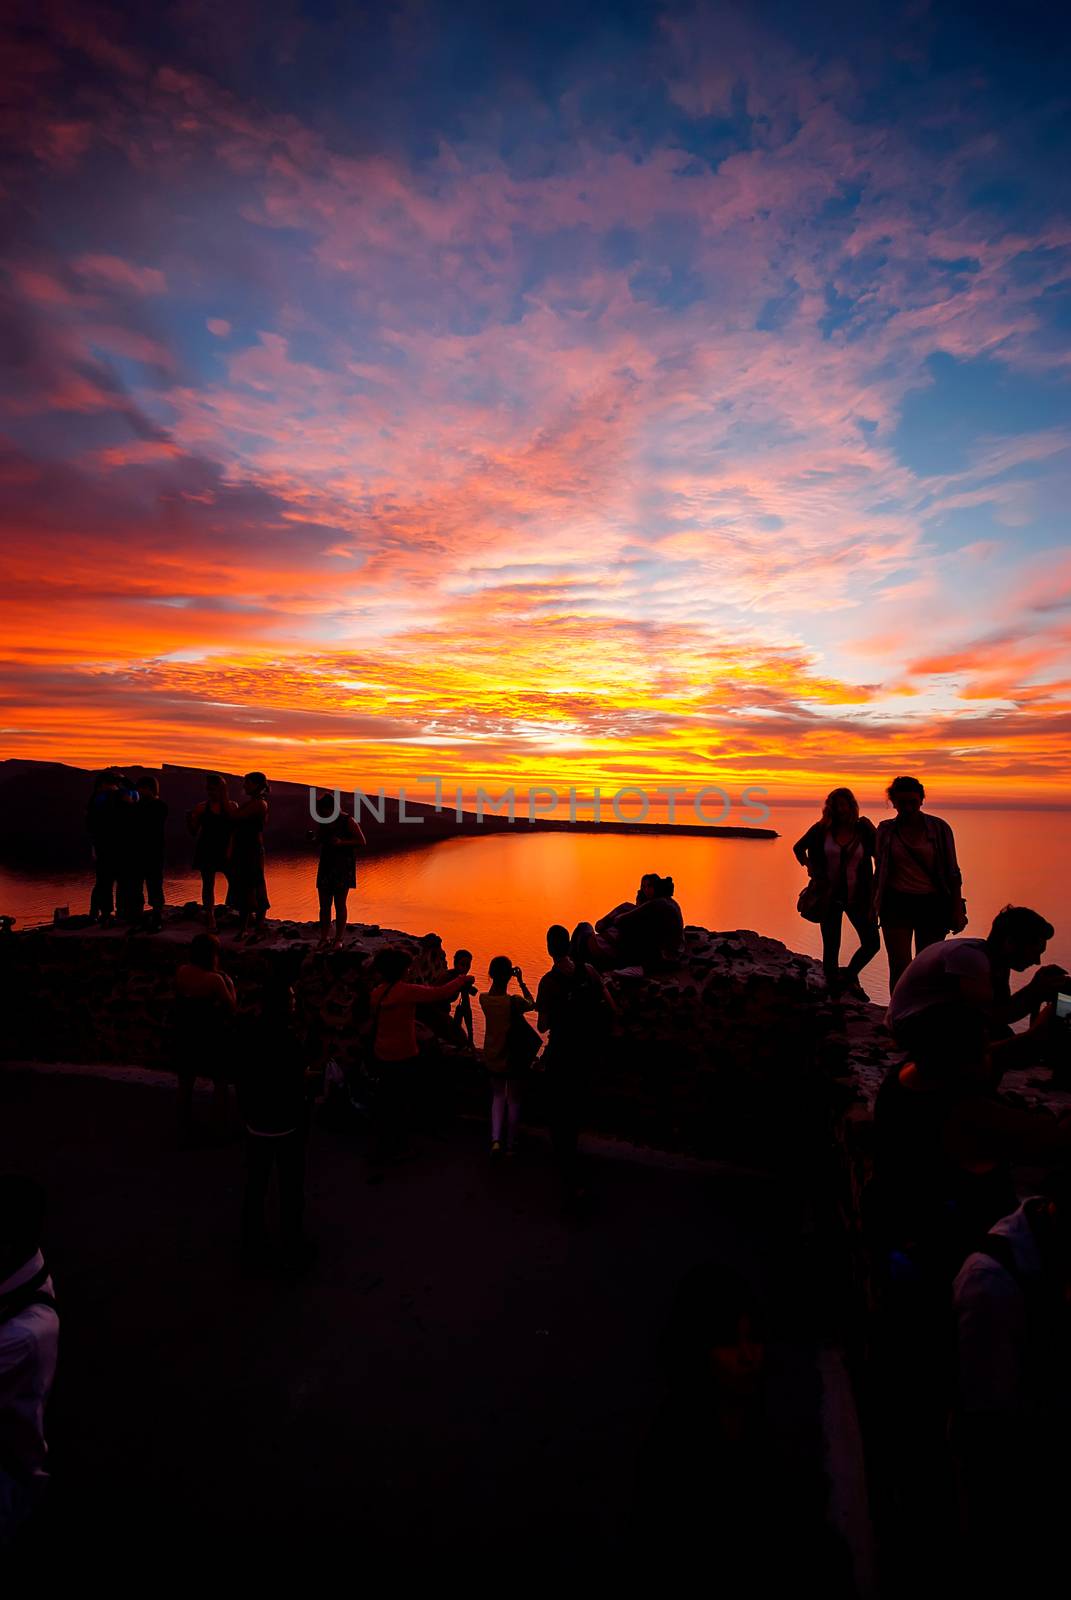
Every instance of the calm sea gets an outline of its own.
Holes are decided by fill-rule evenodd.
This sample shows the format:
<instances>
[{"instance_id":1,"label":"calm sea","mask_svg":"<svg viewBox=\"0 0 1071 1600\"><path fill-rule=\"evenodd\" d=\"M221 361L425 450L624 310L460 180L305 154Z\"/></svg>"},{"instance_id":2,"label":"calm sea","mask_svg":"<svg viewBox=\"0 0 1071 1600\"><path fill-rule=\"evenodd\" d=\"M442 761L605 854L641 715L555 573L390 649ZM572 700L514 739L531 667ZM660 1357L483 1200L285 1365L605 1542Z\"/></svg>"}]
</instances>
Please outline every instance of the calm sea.
<instances>
[{"instance_id":1,"label":"calm sea","mask_svg":"<svg viewBox=\"0 0 1071 1600\"><path fill-rule=\"evenodd\" d=\"M781 834L775 841L674 836L671 829L653 839L607 834L466 837L370 859L359 868L359 887L351 897L351 918L420 934L438 932L449 955L459 946L472 950L481 981L491 957L502 952L521 965L531 986L547 966L544 938L548 924L593 920L622 900L632 898L643 870L673 875L686 921L715 929L752 928L806 953L819 954L818 929L797 916L794 902L805 877L790 848L814 817L807 808L775 807L768 824ZM969 934L984 934L996 910L1009 901L1035 906L1057 926L1048 957L1071 967L1071 924L1065 911L1071 879L1071 811L958 810L941 807L956 833L970 917ZM51 919L54 906L69 905L72 913L89 910L90 869L84 873L29 877L0 868L0 914L15 915L20 926ZM273 914L307 920L317 917L314 856L270 860L268 875ZM876 1002L888 1001L887 970L883 951L863 973L864 986ZM168 902L199 898L199 881L191 873L168 878ZM856 946L846 927L843 960ZM872 807L874 821L886 813Z\"/></svg>"}]
</instances>

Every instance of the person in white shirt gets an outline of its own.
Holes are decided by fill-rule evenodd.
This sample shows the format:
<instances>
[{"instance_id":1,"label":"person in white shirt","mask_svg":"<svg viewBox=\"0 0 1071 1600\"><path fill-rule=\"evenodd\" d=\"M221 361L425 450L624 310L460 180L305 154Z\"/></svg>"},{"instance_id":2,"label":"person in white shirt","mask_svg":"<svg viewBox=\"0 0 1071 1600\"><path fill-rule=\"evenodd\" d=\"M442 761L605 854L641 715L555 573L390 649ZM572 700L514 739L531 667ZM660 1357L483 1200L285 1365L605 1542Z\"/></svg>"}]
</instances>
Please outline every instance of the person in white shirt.
<instances>
[{"instance_id":1,"label":"person in white shirt","mask_svg":"<svg viewBox=\"0 0 1071 1600\"><path fill-rule=\"evenodd\" d=\"M39 1503L47 1483L44 1413L56 1370L59 1324L51 1279L39 1246L44 1207L43 1190L31 1179L17 1175L0 1175L0 1549L8 1545Z\"/></svg>"},{"instance_id":2,"label":"person in white shirt","mask_svg":"<svg viewBox=\"0 0 1071 1600\"><path fill-rule=\"evenodd\" d=\"M1016 1059L1033 1059L1054 1025L1050 1002L1069 977L1063 968L1054 964L1043 966L1014 996L1010 990L1010 974L1038 964L1055 929L1040 913L1024 907L1006 906L997 914L987 938L957 938L928 945L909 964L893 990L885 1021L900 1047L910 1052L925 1051L929 1035L946 1031L951 1014L983 1018L988 1034L995 1073L998 1077ZM1010 1024L1038 1011L1038 1020L1026 1034L1010 1035Z\"/></svg>"}]
</instances>

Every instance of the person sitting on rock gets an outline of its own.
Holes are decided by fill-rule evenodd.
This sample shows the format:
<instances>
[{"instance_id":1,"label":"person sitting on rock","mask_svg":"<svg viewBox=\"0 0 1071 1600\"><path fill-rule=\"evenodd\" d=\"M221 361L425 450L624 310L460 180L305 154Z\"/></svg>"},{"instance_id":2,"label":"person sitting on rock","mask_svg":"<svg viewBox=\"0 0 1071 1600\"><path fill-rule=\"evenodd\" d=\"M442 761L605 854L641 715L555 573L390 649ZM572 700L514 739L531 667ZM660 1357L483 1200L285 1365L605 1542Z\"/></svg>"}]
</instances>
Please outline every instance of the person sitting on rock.
<instances>
[{"instance_id":1,"label":"person sitting on rock","mask_svg":"<svg viewBox=\"0 0 1071 1600\"><path fill-rule=\"evenodd\" d=\"M885 1021L902 1049L932 1053L927 1040L934 1031L943 1036L954 1030L956 1018L962 1017L967 1027L980 1018L991 1044L991 1063L998 1074L1013 1064L1034 1061L1052 1036L1056 1018L1050 1003L1069 978L1063 967L1053 964L1040 967L1031 980L1012 995L1009 975L1038 964L1055 928L1033 909L1008 905L996 915L986 939L961 937L928 945L909 964L893 991ZM1027 1032L1014 1035L1009 1025L1035 1012L1039 1014Z\"/></svg>"},{"instance_id":2,"label":"person sitting on rock","mask_svg":"<svg viewBox=\"0 0 1071 1600\"><path fill-rule=\"evenodd\" d=\"M227 1042L237 1003L234 981L220 969L221 946L217 935L201 932L192 939L188 961L179 966L175 978L175 1003L172 1057L179 1084L178 1116L180 1141L187 1144L192 1134L193 1090L196 1076L208 1077L214 1084L212 1119L215 1135L222 1136L226 1128L228 1097Z\"/></svg>"},{"instance_id":3,"label":"person sitting on rock","mask_svg":"<svg viewBox=\"0 0 1071 1600\"><path fill-rule=\"evenodd\" d=\"M674 879L649 872L642 878L635 904L617 906L592 928L590 924L578 925L584 934L587 959L602 971L634 968L642 972L654 972L678 965L683 939L683 916L674 895Z\"/></svg>"}]
</instances>

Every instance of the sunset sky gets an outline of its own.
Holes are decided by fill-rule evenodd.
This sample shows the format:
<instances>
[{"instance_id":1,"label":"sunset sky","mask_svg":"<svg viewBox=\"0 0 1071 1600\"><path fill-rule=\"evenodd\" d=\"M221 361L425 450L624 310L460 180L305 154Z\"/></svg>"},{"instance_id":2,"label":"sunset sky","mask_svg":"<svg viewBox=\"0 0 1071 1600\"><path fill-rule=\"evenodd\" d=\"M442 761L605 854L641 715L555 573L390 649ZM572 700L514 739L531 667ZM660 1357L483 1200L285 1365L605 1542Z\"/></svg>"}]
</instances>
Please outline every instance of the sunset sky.
<instances>
[{"instance_id":1,"label":"sunset sky","mask_svg":"<svg viewBox=\"0 0 1071 1600\"><path fill-rule=\"evenodd\" d=\"M5 39L3 363L0 438L3 596L0 753L76 762L167 760L374 786L433 772L453 781L768 784L774 797L810 796L844 780L873 796L896 771L918 771L935 799L1062 800L1071 764L1071 383L1071 128L1066 27L1058 6L511 4L243 0L107 7L37 0Z\"/></svg>"}]
</instances>

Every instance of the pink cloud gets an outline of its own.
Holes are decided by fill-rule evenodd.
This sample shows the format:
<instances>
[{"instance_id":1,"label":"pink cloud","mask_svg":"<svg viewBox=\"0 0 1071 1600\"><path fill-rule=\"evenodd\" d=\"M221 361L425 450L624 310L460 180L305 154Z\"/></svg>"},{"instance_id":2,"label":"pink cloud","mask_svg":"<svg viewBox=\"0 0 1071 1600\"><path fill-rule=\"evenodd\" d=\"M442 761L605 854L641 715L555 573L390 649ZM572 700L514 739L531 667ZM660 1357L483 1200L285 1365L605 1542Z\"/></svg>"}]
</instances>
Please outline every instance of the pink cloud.
<instances>
[{"instance_id":1,"label":"pink cloud","mask_svg":"<svg viewBox=\"0 0 1071 1600\"><path fill-rule=\"evenodd\" d=\"M76 259L73 264L75 270L84 280L110 288L142 295L163 294L167 288L167 281L163 272L155 268L140 266L117 257L106 255L86 255Z\"/></svg>"}]
</instances>

